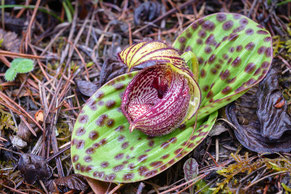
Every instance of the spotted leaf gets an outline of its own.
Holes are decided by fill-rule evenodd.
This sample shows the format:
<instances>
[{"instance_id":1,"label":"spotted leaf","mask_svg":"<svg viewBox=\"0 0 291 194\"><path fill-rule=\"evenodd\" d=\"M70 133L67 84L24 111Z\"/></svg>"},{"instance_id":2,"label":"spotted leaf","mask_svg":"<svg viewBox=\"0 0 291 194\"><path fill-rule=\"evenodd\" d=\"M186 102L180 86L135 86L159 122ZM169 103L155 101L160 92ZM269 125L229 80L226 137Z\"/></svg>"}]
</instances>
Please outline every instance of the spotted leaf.
<instances>
[{"instance_id":1,"label":"spotted leaf","mask_svg":"<svg viewBox=\"0 0 291 194\"><path fill-rule=\"evenodd\" d=\"M242 15L238 14L217 13L200 19L191 24L176 40L173 45L180 52L191 51L197 56L199 64L199 84L202 94L202 102L199 111L198 117L202 118L215 111L236 99L244 93L251 87L261 81L265 76L269 69L272 59L272 39L269 33L263 27L252 20Z\"/></svg>"},{"instance_id":2,"label":"spotted leaf","mask_svg":"<svg viewBox=\"0 0 291 194\"><path fill-rule=\"evenodd\" d=\"M170 134L158 137L149 137L140 131L134 131L130 134L129 125L126 118L122 113L120 107L122 94L125 90L125 86L129 83L136 72L123 75L112 80L101 88L87 101L79 115L73 131L72 138L71 156L74 168L76 173L92 178L110 182L134 182L152 177L168 168L194 149L204 138L212 127L217 116L217 112L212 113L205 121L200 121L196 124L196 128L194 131L195 121L188 122Z\"/></svg>"}]
</instances>

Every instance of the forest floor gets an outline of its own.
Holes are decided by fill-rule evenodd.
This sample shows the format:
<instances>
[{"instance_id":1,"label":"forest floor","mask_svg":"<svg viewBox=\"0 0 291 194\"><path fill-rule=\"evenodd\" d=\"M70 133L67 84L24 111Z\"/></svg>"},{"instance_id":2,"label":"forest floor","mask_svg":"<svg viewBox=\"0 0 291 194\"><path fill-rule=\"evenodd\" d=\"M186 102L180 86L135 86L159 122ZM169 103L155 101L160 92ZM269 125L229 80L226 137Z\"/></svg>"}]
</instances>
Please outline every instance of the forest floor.
<instances>
[{"instance_id":1,"label":"forest floor","mask_svg":"<svg viewBox=\"0 0 291 194\"><path fill-rule=\"evenodd\" d=\"M274 63L279 69L282 81L281 88L284 99L276 103L276 109L285 106L287 128L291 122L291 82L290 78L291 70L291 4L290 0L281 1L253 0L238 0L222 1L202 0L198 1L168 0L155 1L145 4L139 0L127 0L123 1L111 0L60 1L56 0L31 0L25 1L3 0L0 5L0 143L0 193L33 193L64 192L71 193L78 192L89 193L105 190L112 193L173 193L177 192L206 193L218 192L225 193L291 193L291 166L290 141L285 139L291 137L290 129L286 130L283 151L270 154L258 153L245 148L237 139L234 133L236 126L229 121L228 111L221 109L219 118L215 124L213 132L193 151L170 168L153 178L140 182L128 184L107 184L99 182L88 185L88 179L74 174L70 155L71 135L77 117L84 103L95 91L108 81L124 72L124 67L117 63L117 54L126 47L141 40L161 40L170 43L190 24L201 17L218 12L230 12L244 15L260 24L270 32L273 40ZM34 67L26 73L15 74L10 81L6 81L5 74L15 58L25 58L33 60ZM194 158L199 165L198 175L205 175L203 179L195 182L189 187L185 180L183 167L188 158ZM241 108L247 107L244 100L249 98L250 93L256 94L256 88L234 103ZM248 123L249 112L240 112L237 117L241 123Z\"/></svg>"}]
</instances>

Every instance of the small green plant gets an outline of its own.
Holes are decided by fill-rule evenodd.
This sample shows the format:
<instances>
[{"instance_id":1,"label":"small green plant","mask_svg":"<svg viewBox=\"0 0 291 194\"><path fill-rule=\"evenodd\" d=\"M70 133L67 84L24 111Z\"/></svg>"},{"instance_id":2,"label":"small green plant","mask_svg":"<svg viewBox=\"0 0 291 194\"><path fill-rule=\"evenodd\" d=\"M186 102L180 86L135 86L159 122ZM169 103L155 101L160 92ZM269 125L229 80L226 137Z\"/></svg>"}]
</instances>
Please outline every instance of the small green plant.
<instances>
[{"instance_id":1,"label":"small green plant","mask_svg":"<svg viewBox=\"0 0 291 194\"><path fill-rule=\"evenodd\" d=\"M8 81L13 81L18 73L26 73L31 72L34 68L33 60L29 59L20 58L16 58L11 62L11 66L10 67L5 73L5 79Z\"/></svg>"}]
</instances>

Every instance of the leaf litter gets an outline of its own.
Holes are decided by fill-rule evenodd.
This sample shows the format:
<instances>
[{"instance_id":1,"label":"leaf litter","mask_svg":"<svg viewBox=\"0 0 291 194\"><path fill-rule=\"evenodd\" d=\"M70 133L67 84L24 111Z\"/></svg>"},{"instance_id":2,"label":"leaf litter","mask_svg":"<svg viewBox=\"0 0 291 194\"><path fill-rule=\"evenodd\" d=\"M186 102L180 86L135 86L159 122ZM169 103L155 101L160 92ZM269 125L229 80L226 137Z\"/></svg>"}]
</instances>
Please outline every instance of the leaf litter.
<instances>
[{"instance_id":1,"label":"leaf litter","mask_svg":"<svg viewBox=\"0 0 291 194\"><path fill-rule=\"evenodd\" d=\"M280 152L291 152L291 117L288 112L288 105L282 93L282 89L280 89L279 80L281 79L280 72L280 68L273 66L264 80L260 83L256 92L252 91L241 98L234 104L227 107L227 115L229 119L236 127L234 131L237 138L244 146L253 151L261 153L267 152L271 153ZM286 72L287 76L290 77L290 73Z\"/></svg>"},{"instance_id":2,"label":"leaf litter","mask_svg":"<svg viewBox=\"0 0 291 194\"><path fill-rule=\"evenodd\" d=\"M72 80L85 80L90 88L92 82L100 87L109 80L127 71L119 65L117 60L106 60L107 54L119 50L138 40L151 39L161 39L171 43L179 31L183 29L196 19L209 14L221 11L242 13L266 27L272 33L275 55L279 65L279 82L282 98L275 102L275 109L269 104L273 113L280 112L290 114L290 83L288 76L290 72L290 16L287 12L290 7L290 3L280 5L273 2L266 1L261 4L249 1L244 2L240 1L228 3L220 2L213 3L208 1L175 1L171 2L159 1L160 5L166 9L165 13L153 8L149 15L145 14L145 18L149 23L138 26L134 23L134 10L142 5L143 1L126 1L116 4L111 1L89 1L81 5L74 1L65 8L59 1L44 1L40 6L50 12L50 15L39 11L33 16L34 9L38 6L32 2L33 8L5 9L5 17L1 24L2 35L14 31L20 37L17 41L15 34L11 36L9 43L5 43L6 38L0 37L2 44L0 52L1 68L1 94L0 151L0 189L5 192L18 191L38 191L43 193L51 191L51 187L43 185L40 180L26 179L35 183L29 186L23 177L37 167L43 170L36 173L36 177L42 177L44 182L55 181L62 191L86 189L84 180L78 176L74 178L68 149L70 145L70 133L81 106L86 98L79 98L77 90L77 83ZM151 193L173 191L188 191L190 184L196 193L206 187L208 191L239 192L282 192L290 190L290 153L285 153L268 155L251 152L243 147L233 134L231 124L221 112L219 123L227 129L207 138L189 155L171 168L159 175L141 183L127 184L117 188L121 191ZM32 73L25 74L18 76L14 82L9 83L5 81L3 76L13 58L21 57L33 59L37 63ZM199 163L197 178L204 182L200 185L193 180L187 183L184 177L183 167L188 157L193 157ZM28 146L20 149L12 145L10 138L16 134L27 141ZM20 116L25 120L36 133L36 137L32 135L28 138L19 134L21 130L27 131ZM44 115L43 122L37 122L35 116L28 116L30 111L42 111ZM286 137L288 129L282 134L275 136L276 140L284 142L280 137ZM67 21L70 12L72 17L71 24L58 20ZM15 168L22 159L22 171ZM151 33L141 29L151 26ZM24 162L23 156L30 158L31 162ZM238 121L245 124L246 120L238 117ZM53 169L54 176L50 176L49 169ZM268 96L267 92L262 90L262 95ZM254 116L257 111L249 109ZM92 67L85 64L93 61ZM248 109L241 104L240 109ZM57 20L53 13L60 17ZM116 26L110 21L115 20ZM61 177L70 177L65 180ZM239 105L239 100L234 104ZM70 7L71 11L65 10Z\"/></svg>"}]
</instances>

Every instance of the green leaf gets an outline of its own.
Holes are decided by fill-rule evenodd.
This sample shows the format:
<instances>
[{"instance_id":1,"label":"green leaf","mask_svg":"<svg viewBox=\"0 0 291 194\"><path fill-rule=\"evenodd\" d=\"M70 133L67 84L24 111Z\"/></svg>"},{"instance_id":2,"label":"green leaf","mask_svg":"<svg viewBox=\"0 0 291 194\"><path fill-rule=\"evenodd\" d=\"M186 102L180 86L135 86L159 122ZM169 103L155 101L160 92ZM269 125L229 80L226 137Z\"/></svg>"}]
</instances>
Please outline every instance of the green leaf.
<instances>
[{"instance_id":1,"label":"green leaf","mask_svg":"<svg viewBox=\"0 0 291 194\"><path fill-rule=\"evenodd\" d=\"M182 52L191 51L197 56L199 64L199 84L202 94L202 102L199 110L198 117L202 118L235 100L243 94L250 88L262 80L268 72L272 59L272 39L269 33L260 25L248 18L240 14L224 13L218 13L207 16L196 21L189 26L176 40L172 46Z\"/></svg>"},{"instance_id":2,"label":"green leaf","mask_svg":"<svg viewBox=\"0 0 291 194\"><path fill-rule=\"evenodd\" d=\"M26 73L32 71L34 67L33 62L34 64L33 60L29 59L21 58L17 58L15 59L11 62L11 66L10 68L14 69L16 73Z\"/></svg>"},{"instance_id":3,"label":"green leaf","mask_svg":"<svg viewBox=\"0 0 291 194\"><path fill-rule=\"evenodd\" d=\"M13 68L9 68L5 73L5 80L9 81L13 81L15 78L17 74L15 70Z\"/></svg>"}]
</instances>

